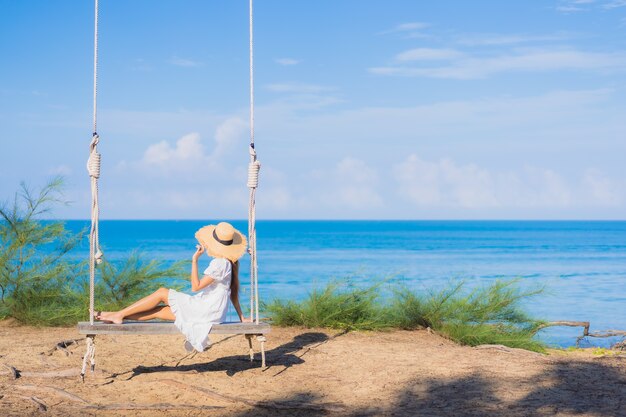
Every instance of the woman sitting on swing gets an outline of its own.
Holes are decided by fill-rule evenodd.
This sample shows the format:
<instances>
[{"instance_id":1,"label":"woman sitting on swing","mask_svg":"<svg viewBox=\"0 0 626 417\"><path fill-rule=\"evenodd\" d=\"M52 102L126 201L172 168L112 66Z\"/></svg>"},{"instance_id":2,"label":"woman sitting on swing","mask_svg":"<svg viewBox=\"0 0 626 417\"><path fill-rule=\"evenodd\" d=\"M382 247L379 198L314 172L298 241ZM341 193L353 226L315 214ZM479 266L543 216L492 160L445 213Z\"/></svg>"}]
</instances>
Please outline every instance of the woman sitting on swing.
<instances>
[{"instance_id":1,"label":"woman sitting on swing","mask_svg":"<svg viewBox=\"0 0 626 417\"><path fill-rule=\"evenodd\" d=\"M223 222L216 225L205 226L196 232L195 237L200 243L192 257L191 288L197 294L191 295L185 294L172 289L162 288L121 310L114 312L97 312L95 318L104 322L120 324L126 319L133 320L147 320L154 319L173 320L176 326L186 337L185 347L189 350L193 348L201 352L210 344L208 336L213 324L223 322L226 318L228 303L230 298L241 322L250 322L243 315L238 299L239 287L238 271L239 267L239 259L245 252L247 243L246 238L229 223ZM214 258L204 272L200 279L198 272L198 259L203 252Z\"/></svg>"}]
</instances>

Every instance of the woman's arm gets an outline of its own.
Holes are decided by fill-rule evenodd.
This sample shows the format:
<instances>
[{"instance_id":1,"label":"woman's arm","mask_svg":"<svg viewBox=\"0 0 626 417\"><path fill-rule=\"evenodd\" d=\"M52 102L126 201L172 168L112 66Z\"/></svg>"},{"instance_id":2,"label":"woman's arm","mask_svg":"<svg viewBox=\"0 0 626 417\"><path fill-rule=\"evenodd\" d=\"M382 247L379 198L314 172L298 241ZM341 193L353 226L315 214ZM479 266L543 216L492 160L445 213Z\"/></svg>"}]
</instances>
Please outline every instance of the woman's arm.
<instances>
[{"instance_id":1,"label":"woman's arm","mask_svg":"<svg viewBox=\"0 0 626 417\"><path fill-rule=\"evenodd\" d=\"M203 252L204 254L204 248L199 244L196 251L192 257L192 263L191 274L190 278L192 291L197 292L214 282L213 278L209 276L205 276L201 279L199 279L198 272L198 259Z\"/></svg>"},{"instance_id":2,"label":"woman's arm","mask_svg":"<svg viewBox=\"0 0 626 417\"><path fill-rule=\"evenodd\" d=\"M244 316L241 309L237 293L231 291L231 301L238 315L241 322L250 322L252 321L248 318L244 317Z\"/></svg>"}]
</instances>

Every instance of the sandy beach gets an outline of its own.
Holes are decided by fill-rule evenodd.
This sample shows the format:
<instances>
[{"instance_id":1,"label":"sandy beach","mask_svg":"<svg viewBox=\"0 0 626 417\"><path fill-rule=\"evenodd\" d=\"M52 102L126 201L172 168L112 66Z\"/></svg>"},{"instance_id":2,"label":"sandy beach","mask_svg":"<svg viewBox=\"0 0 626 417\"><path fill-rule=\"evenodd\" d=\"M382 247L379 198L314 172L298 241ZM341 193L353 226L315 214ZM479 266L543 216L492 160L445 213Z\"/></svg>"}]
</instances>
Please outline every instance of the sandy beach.
<instances>
[{"instance_id":1,"label":"sandy beach","mask_svg":"<svg viewBox=\"0 0 626 417\"><path fill-rule=\"evenodd\" d=\"M626 355L614 352L586 350L552 351L545 355L514 349L462 347L427 331L359 332L345 333L313 329L275 328L267 340L267 369L261 369L259 355L252 364L248 356L246 340L241 336L215 338L211 349L200 354L186 354L181 336L97 336L97 371L81 383L78 374L85 345L75 328L36 328L17 325L8 319L0 323L0 414L7 416L36 415L122 415L145 416L163 413L179 416L212 415L250 416L267 415L361 415L428 416L451 415L478 416L626 416ZM58 341L79 338L78 345L72 344L65 350L54 348ZM22 374L16 379L10 366Z\"/></svg>"}]
</instances>

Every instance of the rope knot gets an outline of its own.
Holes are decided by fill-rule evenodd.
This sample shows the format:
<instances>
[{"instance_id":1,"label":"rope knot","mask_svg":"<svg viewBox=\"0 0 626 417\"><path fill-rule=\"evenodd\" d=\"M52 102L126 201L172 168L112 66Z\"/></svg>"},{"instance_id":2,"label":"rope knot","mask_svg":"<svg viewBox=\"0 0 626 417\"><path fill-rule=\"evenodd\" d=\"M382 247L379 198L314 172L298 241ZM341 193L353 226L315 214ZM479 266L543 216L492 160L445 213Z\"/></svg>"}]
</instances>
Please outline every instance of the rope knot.
<instances>
[{"instance_id":1,"label":"rope knot","mask_svg":"<svg viewBox=\"0 0 626 417\"><path fill-rule=\"evenodd\" d=\"M101 158L101 154L100 154L93 148L88 159L87 164L87 168L90 177L96 178L96 179L100 177Z\"/></svg>"},{"instance_id":2,"label":"rope knot","mask_svg":"<svg viewBox=\"0 0 626 417\"><path fill-rule=\"evenodd\" d=\"M261 165L259 161L257 160L258 161L251 162L248 166L248 174L247 187L250 188L256 188L258 187L258 183L259 173Z\"/></svg>"},{"instance_id":3,"label":"rope knot","mask_svg":"<svg viewBox=\"0 0 626 417\"><path fill-rule=\"evenodd\" d=\"M95 253L94 258L96 265L99 265L103 263L104 253L98 248L97 252Z\"/></svg>"},{"instance_id":4,"label":"rope knot","mask_svg":"<svg viewBox=\"0 0 626 417\"><path fill-rule=\"evenodd\" d=\"M99 142L99 134L98 136L97 132L94 132L92 136L92 140L90 146L91 149L95 148Z\"/></svg>"}]
</instances>

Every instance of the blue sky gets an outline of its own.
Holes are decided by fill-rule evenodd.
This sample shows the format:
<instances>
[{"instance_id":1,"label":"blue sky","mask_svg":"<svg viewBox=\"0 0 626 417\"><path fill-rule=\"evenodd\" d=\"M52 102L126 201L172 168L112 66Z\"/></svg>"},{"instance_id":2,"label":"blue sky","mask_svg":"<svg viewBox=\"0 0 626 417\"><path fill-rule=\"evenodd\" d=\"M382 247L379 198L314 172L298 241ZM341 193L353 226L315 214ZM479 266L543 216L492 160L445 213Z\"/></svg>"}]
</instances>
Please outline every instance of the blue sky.
<instances>
[{"instance_id":1,"label":"blue sky","mask_svg":"<svg viewBox=\"0 0 626 417\"><path fill-rule=\"evenodd\" d=\"M626 0L440 1L295 1L257 0L255 4L256 142L262 166L257 210L259 218L378 219L625 219L626 210ZM103 164L100 186L101 218L151 218L166 219L245 218L247 214L248 66L247 1L101 1L100 30L99 131ZM66 198L73 203L56 211L58 218L89 218L90 191L85 166L91 134L93 4L89 1L0 1L0 200L9 200L22 180L36 187L57 173L66 176Z\"/></svg>"}]
</instances>

